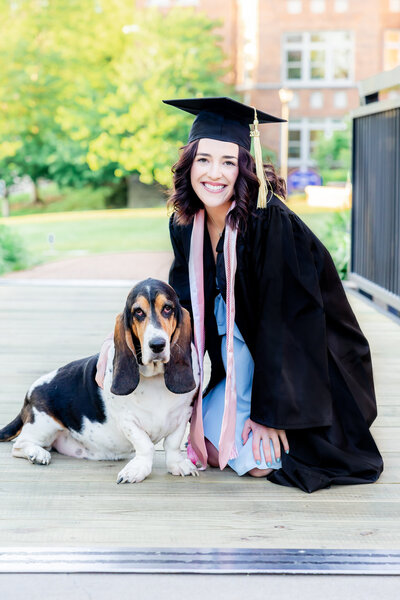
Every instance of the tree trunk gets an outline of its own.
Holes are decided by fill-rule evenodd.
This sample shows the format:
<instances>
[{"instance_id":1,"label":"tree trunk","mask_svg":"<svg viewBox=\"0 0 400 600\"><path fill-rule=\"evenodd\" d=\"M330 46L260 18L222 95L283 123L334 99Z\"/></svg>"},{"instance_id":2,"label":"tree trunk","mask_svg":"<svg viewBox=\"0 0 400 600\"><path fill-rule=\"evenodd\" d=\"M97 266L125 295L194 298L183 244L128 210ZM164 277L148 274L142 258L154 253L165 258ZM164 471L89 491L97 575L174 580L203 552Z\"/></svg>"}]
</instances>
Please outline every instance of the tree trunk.
<instances>
[{"instance_id":1,"label":"tree trunk","mask_svg":"<svg viewBox=\"0 0 400 600\"><path fill-rule=\"evenodd\" d=\"M8 193L8 189L9 188L5 187L4 192L4 194L1 199L2 203L2 215L5 219L6 218L10 216L10 209Z\"/></svg>"},{"instance_id":2,"label":"tree trunk","mask_svg":"<svg viewBox=\"0 0 400 600\"><path fill-rule=\"evenodd\" d=\"M44 206L45 203L44 202L40 197L39 193L39 189L36 181L32 180L33 186L33 204L37 205L38 204L42 206Z\"/></svg>"},{"instance_id":3,"label":"tree trunk","mask_svg":"<svg viewBox=\"0 0 400 600\"><path fill-rule=\"evenodd\" d=\"M129 176L126 178L127 186L127 207L130 208L135 208L135 204L137 204L137 186L139 179L137 176Z\"/></svg>"}]
</instances>

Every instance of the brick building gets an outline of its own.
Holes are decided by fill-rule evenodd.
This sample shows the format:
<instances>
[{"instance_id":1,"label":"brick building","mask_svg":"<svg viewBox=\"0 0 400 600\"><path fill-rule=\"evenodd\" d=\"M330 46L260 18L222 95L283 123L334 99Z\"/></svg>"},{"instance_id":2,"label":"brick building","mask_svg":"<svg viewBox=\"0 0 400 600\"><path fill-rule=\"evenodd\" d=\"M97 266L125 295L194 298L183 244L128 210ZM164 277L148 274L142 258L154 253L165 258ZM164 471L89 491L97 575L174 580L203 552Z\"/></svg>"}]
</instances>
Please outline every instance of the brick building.
<instances>
[{"instance_id":1,"label":"brick building","mask_svg":"<svg viewBox=\"0 0 400 600\"><path fill-rule=\"evenodd\" d=\"M231 67L230 81L243 96L243 100L279 116L281 109L278 91L284 87L293 91L293 99L290 105L289 140L289 166L304 169L313 165L313 147L320 132L328 136L334 130L343 128L343 118L359 104L357 82L379 72L400 65L400 0L147 0L144 4L167 8L173 5L190 6L207 13L211 18L223 20L219 32L223 38L222 44ZM264 129L262 142L279 155L280 127L274 125Z\"/></svg>"}]
</instances>

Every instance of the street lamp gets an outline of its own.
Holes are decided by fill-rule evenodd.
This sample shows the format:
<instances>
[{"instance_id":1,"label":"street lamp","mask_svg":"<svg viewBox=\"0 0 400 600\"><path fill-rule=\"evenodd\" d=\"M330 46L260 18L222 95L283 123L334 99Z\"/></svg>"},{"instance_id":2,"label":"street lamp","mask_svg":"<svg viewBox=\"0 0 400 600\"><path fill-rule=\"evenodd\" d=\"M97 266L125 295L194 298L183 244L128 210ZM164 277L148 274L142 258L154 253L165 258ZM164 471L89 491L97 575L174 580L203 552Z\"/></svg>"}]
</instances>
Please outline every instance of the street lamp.
<instances>
[{"instance_id":1,"label":"street lamp","mask_svg":"<svg viewBox=\"0 0 400 600\"><path fill-rule=\"evenodd\" d=\"M288 169L288 131L289 109L289 104L293 98L293 91L282 87L279 91L279 97L282 105L281 112L282 120L283 118L286 122L282 123L281 132L280 162L280 173L286 182L287 181Z\"/></svg>"}]
</instances>

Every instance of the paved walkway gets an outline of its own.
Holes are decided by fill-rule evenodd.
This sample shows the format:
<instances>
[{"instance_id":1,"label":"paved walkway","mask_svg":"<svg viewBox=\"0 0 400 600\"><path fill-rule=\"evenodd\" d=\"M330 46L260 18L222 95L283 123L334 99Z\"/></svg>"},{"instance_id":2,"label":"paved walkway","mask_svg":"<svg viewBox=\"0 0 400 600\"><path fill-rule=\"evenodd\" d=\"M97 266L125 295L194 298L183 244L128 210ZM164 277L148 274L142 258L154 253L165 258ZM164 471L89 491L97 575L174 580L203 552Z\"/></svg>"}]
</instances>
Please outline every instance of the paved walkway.
<instances>
[{"instance_id":1,"label":"paved walkway","mask_svg":"<svg viewBox=\"0 0 400 600\"><path fill-rule=\"evenodd\" d=\"M12 272L0 277L0 281L41 279L48 280L64 280L68 279L89 280L125 280L129 281L143 279L150 277L167 280L170 266L172 262L172 253L166 252L125 252L121 253L97 254L81 257L76 257L52 262L37 266L32 269Z\"/></svg>"}]
</instances>

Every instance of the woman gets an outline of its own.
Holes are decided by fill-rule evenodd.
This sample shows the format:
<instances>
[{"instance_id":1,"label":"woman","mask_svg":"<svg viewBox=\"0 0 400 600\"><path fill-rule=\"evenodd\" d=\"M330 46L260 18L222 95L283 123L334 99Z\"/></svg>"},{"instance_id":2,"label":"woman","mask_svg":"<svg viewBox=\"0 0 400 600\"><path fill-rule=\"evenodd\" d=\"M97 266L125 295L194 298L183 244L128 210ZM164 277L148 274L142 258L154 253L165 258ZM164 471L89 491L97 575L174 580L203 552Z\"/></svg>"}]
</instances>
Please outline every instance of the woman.
<instances>
[{"instance_id":1,"label":"woman","mask_svg":"<svg viewBox=\"0 0 400 600\"><path fill-rule=\"evenodd\" d=\"M186 146L174 168L174 186L170 199L174 212L169 223L174 259L169 279L183 304L192 314L197 349L201 360L207 350L211 361L211 377L203 399L200 394L194 408L191 424L191 444L199 461L224 468L227 463L240 475L266 476L269 480L282 485L297 486L308 492L336 484L370 483L377 479L382 470L382 460L368 428L377 416L369 348L350 307L329 253L302 221L282 201L285 184L269 167L265 186L258 136L257 122L275 122L280 120L259 111L255 118L253 109L228 98L172 100L165 102L196 115ZM257 163L250 154L249 125L252 121Z\"/></svg>"}]
</instances>

